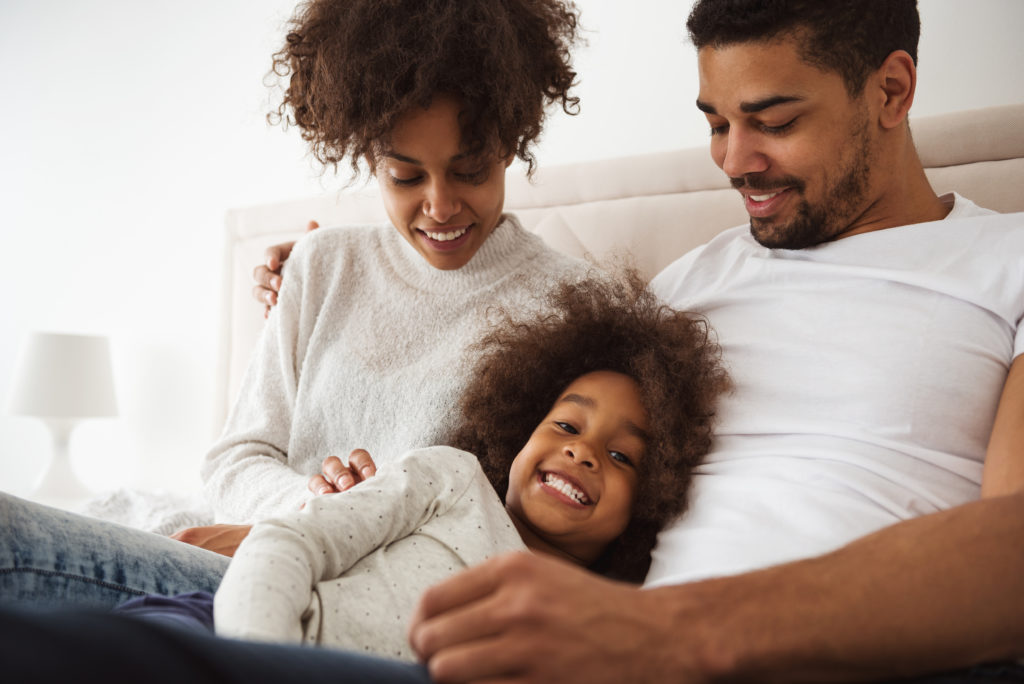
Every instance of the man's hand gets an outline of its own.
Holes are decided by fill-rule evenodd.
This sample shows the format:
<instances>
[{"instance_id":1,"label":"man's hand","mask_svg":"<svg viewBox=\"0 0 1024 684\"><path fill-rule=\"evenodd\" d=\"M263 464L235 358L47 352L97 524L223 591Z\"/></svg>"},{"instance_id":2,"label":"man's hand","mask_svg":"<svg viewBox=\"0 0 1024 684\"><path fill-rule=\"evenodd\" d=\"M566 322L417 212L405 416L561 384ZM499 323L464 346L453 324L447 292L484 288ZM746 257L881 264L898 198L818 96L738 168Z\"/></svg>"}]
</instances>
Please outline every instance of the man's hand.
<instances>
[{"instance_id":1,"label":"man's hand","mask_svg":"<svg viewBox=\"0 0 1024 684\"><path fill-rule=\"evenodd\" d=\"M308 489L316 495L328 494L342 492L371 477L376 473L376 466L369 453L362 449L355 449L350 453L347 465L335 456L329 457L323 461L321 473L311 477L308 483Z\"/></svg>"},{"instance_id":2,"label":"man's hand","mask_svg":"<svg viewBox=\"0 0 1024 684\"><path fill-rule=\"evenodd\" d=\"M186 528L172 534L170 538L227 556L232 557L243 540L248 534L251 529L251 525L238 525L219 524L210 526Z\"/></svg>"},{"instance_id":3,"label":"man's hand","mask_svg":"<svg viewBox=\"0 0 1024 684\"><path fill-rule=\"evenodd\" d=\"M277 298L281 284L281 268L283 264L289 257L296 242L290 242L271 246L265 250L265 263L257 266L253 272L253 280L255 284L253 288L253 298L265 306L264 315L265 319L269 314L271 308L277 304ZM307 225L307 232L314 230L320 226L316 221L310 221Z\"/></svg>"},{"instance_id":4,"label":"man's hand","mask_svg":"<svg viewBox=\"0 0 1024 684\"><path fill-rule=\"evenodd\" d=\"M465 571L424 593L410 625L410 642L415 652L427 663L431 677L438 682L557 682L620 683L702 681L698 678L688 678L664 656L666 643L671 654L686 636L672 633L672 626L662 619L656 595L630 585L614 582L552 558L524 553L502 555Z\"/></svg>"}]
</instances>

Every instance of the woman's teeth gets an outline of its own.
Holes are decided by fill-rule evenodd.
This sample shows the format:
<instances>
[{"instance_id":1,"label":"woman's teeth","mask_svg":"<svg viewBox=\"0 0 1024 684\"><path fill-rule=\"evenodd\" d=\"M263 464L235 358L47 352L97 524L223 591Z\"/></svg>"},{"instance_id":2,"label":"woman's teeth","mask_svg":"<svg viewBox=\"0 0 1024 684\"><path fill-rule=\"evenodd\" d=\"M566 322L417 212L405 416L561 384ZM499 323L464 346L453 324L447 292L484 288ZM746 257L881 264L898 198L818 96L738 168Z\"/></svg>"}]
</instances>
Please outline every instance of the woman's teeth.
<instances>
[{"instance_id":1,"label":"woman's teeth","mask_svg":"<svg viewBox=\"0 0 1024 684\"><path fill-rule=\"evenodd\" d=\"M463 228L447 232L433 232L424 230L423 232L431 239L437 241L450 241L459 238L467 232L468 228Z\"/></svg>"}]
</instances>

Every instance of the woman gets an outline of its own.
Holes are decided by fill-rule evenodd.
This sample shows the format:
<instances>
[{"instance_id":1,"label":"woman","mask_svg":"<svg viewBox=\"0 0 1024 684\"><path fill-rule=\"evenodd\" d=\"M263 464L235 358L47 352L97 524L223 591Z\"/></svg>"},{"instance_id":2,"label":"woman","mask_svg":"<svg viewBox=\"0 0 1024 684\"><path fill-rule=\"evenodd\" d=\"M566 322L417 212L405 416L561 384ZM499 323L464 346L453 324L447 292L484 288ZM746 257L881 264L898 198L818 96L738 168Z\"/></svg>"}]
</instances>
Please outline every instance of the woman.
<instances>
[{"instance_id":1,"label":"woman","mask_svg":"<svg viewBox=\"0 0 1024 684\"><path fill-rule=\"evenodd\" d=\"M515 156L533 165L530 147L541 131L545 103L557 102L568 111L575 107L568 49L575 38L577 17L572 5L555 0L414 0L314 0L299 7L283 50L274 57L274 72L289 79L277 117L299 126L315 157L327 166L347 162L356 174L363 163L377 178L392 226L315 232L296 250L285 278L277 313L272 315L223 436L202 465L206 492L219 517L239 526L194 529L178 537L231 554L255 519L301 507L325 457L360 447L380 458L393 458L412 447L443 443L468 365L466 348L484 328L489 304L524 311L555 277L584 273L583 265L552 251L502 212L505 169ZM0 502L8 543L0 560L0 595L23 601L112 605L138 594L215 590L226 566L227 557L160 537L52 511L5 496Z\"/></svg>"}]
</instances>

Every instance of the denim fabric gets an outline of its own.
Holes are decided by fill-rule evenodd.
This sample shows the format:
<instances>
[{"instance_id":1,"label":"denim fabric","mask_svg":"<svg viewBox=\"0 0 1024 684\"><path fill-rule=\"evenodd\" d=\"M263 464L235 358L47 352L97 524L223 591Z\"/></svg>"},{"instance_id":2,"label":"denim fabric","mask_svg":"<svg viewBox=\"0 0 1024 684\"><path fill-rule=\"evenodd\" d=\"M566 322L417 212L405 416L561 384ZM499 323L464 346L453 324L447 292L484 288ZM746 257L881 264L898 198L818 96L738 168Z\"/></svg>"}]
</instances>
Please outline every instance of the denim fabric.
<instances>
[{"instance_id":1,"label":"denim fabric","mask_svg":"<svg viewBox=\"0 0 1024 684\"><path fill-rule=\"evenodd\" d=\"M170 595L200 590L214 593L227 567L229 558L166 537L45 506L0 492L0 603L28 605L39 607L73 606L111 608L131 598L146 594Z\"/></svg>"},{"instance_id":2,"label":"denim fabric","mask_svg":"<svg viewBox=\"0 0 1024 684\"><path fill-rule=\"evenodd\" d=\"M14 610L0 606L0 660L4 681L23 683L61 683L85 681L118 682L138 681L153 684L274 684L289 682L336 684L340 682L390 684L431 684L424 667L330 649L228 640L193 630L115 614L74 611L49 612Z\"/></svg>"}]
</instances>

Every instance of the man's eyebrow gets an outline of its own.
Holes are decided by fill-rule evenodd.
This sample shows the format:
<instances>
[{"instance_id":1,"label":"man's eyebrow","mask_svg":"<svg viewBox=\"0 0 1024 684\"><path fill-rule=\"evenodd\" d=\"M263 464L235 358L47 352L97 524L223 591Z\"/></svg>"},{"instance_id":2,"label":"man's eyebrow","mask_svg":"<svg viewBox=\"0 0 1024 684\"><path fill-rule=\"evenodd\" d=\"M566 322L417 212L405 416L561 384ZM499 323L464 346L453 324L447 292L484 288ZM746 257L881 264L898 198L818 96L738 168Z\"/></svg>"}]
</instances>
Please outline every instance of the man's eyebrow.
<instances>
[{"instance_id":1,"label":"man's eyebrow","mask_svg":"<svg viewBox=\"0 0 1024 684\"><path fill-rule=\"evenodd\" d=\"M565 402L575 403L590 408L596 407L597 403L593 398L583 395L570 393L560 399L558 403ZM646 442L650 440L649 433L634 423L634 422L627 419L622 422L627 431Z\"/></svg>"},{"instance_id":2,"label":"man's eyebrow","mask_svg":"<svg viewBox=\"0 0 1024 684\"><path fill-rule=\"evenodd\" d=\"M775 95L751 102L744 102L740 104L740 110L745 113L757 113L774 106L796 102L802 102L804 98L796 96ZM712 105L698 99L695 104L699 110L708 114L717 115L717 109Z\"/></svg>"}]
</instances>

